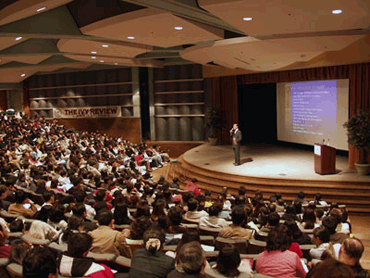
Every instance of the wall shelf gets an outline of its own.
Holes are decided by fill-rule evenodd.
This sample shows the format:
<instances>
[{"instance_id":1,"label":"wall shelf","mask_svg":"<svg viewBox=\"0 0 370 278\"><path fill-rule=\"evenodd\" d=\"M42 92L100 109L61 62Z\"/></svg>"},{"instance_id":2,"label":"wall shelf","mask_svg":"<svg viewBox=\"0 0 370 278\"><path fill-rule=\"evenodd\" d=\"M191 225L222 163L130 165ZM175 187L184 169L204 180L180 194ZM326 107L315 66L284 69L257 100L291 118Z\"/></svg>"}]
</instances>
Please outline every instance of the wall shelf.
<instances>
[{"instance_id":1,"label":"wall shelf","mask_svg":"<svg viewBox=\"0 0 370 278\"><path fill-rule=\"evenodd\" d=\"M172 115L155 115L156 118L174 118L191 117L203 117L206 115L204 114L176 114Z\"/></svg>"},{"instance_id":2,"label":"wall shelf","mask_svg":"<svg viewBox=\"0 0 370 278\"><path fill-rule=\"evenodd\" d=\"M80 99L96 97L102 97L119 96L131 96L134 94L130 93L124 93L120 94L108 94L90 95L86 95L72 96L68 96L50 97L44 97L30 98L30 100L42 100L65 99L72 99L70 98L76 99Z\"/></svg>"},{"instance_id":3,"label":"wall shelf","mask_svg":"<svg viewBox=\"0 0 370 278\"><path fill-rule=\"evenodd\" d=\"M204 105L204 102L193 102L191 103L157 103L153 105L156 106L160 106L158 107L165 106L181 106L198 105Z\"/></svg>"},{"instance_id":4,"label":"wall shelf","mask_svg":"<svg viewBox=\"0 0 370 278\"><path fill-rule=\"evenodd\" d=\"M122 85L137 84L137 82L114 82L112 83L106 83L88 84L72 85L54 86L46 87L30 88L29 91L44 90L51 89L70 88L75 88L92 87L107 86Z\"/></svg>"},{"instance_id":5,"label":"wall shelf","mask_svg":"<svg viewBox=\"0 0 370 278\"><path fill-rule=\"evenodd\" d=\"M176 79L172 80L157 80L153 82L157 84L160 83L168 83L183 82L196 82L203 81L203 79Z\"/></svg>"},{"instance_id":6,"label":"wall shelf","mask_svg":"<svg viewBox=\"0 0 370 278\"><path fill-rule=\"evenodd\" d=\"M164 92L155 92L155 95L162 95L179 94L193 94L204 93L204 90L197 90L193 91L180 91Z\"/></svg>"}]
</instances>

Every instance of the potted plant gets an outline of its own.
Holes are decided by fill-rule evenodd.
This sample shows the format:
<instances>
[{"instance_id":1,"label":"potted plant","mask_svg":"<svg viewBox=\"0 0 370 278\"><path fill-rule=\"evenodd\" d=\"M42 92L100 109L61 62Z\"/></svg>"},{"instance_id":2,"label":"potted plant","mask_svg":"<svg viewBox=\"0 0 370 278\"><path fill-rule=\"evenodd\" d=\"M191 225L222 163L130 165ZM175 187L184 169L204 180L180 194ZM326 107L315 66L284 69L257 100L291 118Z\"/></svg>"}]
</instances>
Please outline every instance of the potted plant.
<instances>
[{"instance_id":1,"label":"potted plant","mask_svg":"<svg viewBox=\"0 0 370 278\"><path fill-rule=\"evenodd\" d=\"M369 170L370 166L368 159L368 152L370 148L370 113L361 111L351 117L343 126L347 129L348 141L353 146L359 151L360 155L360 159L355 165L357 170L359 174L363 175L367 175Z\"/></svg>"},{"instance_id":2,"label":"potted plant","mask_svg":"<svg viewBox=\"0 0 370 278\"><path fill-rule=\"evenodd\" d=\"M208 139L211 144L212 145L216 145L217 141L217 130L221 129L222 124L222 120L221 113L220 109L212 107L210 107L206 109L205 118L207 127L210 129L210 135Z\"/></svg>"}]
</instances>

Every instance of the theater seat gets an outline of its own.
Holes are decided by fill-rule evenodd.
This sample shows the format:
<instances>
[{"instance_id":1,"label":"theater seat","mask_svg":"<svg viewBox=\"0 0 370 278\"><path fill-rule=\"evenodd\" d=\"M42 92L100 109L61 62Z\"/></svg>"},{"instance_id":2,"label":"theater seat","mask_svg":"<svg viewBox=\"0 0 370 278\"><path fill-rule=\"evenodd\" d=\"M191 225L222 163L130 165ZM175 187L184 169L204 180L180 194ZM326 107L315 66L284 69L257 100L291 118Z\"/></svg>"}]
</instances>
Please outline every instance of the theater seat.
<instances>
[{"instance_id":1,"label":"theater seat","mask_svg":"<svg viewBox=\"0 0 370 278\"><path fill-rule=\"evenodd\" d=\"M220 250L225 246L230 244L235 246L239 251L240 254L247 254L248 252L248 247L247 249L248 242L247 240L241 239L230 239L221 237L217 237L216 240L215 244L215 248L216 250Z\"/></svg>"},{"instance_id":2,"label":"theater seat","mask_svg":"<svg viewBox=\"0 0 370 278\"><path fill-rule=\"evenodd\" d=\"M252 239L248 241L248 254L258 254L264 251L266 247L266 242L253 239Z\"/></svg>"}]
</instances>

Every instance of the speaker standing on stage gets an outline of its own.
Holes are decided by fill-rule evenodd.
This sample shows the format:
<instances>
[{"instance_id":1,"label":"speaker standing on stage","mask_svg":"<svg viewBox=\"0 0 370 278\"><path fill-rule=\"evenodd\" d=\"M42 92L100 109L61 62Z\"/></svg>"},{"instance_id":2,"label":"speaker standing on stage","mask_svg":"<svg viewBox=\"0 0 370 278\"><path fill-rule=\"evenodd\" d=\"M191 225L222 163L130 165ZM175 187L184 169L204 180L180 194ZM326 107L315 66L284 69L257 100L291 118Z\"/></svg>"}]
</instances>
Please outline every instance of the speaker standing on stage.
<instances>
[{"instance_id":1,"label":"speaker standing on stage","mask_svg":"<svg viewBox=\"0 0 370 278\"><path fill-rule=\"evenodd\" d=\"M232 137L232 145L235 157L235 161L234 165L236 165L236 166L241 164L240 161L240 145L242 138L242 133L239 129L237 124L234 124L232 129L230 131L230 137Z\"/></svg>"}]
</instances>

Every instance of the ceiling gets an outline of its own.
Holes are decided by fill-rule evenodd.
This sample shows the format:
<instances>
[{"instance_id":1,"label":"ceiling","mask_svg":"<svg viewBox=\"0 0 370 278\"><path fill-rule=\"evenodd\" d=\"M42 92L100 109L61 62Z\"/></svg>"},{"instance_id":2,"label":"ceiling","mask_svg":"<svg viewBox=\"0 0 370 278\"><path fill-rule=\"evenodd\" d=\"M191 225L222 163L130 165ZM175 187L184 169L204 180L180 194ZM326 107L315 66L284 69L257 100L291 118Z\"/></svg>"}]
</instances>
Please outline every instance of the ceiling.
<instances>
[{"instance_id":1,"label":"ceiling","mask_svg":"<svg viewBox=\"0 0 370 278\"><path fill-rule=\"evenodd\" d=\"M124 67L162 67L169 65L192 63L199 63L210 67L237 70L247 73L366 62L370 61L370 0L315 0L307 1L285 0L90 0L0 0L0 87L18 84L32 75L37 74L96 69ZM332 12L340 9L341 13Z\"/></svg>"}]
</instances>

